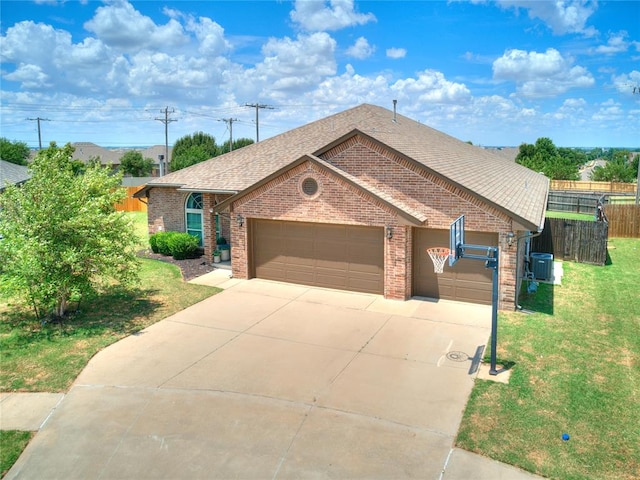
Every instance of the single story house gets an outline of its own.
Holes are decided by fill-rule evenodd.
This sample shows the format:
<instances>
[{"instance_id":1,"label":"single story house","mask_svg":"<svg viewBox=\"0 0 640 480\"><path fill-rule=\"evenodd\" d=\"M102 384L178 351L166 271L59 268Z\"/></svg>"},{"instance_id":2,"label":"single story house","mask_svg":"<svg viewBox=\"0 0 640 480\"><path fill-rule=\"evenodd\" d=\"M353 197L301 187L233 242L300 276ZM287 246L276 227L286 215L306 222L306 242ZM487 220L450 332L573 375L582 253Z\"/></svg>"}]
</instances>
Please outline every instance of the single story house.
<instances>
[{"instance_id":1,"label":"single story house","mask_svg":"<svg viewBox=\"0 0 640 480\"><path fill-rule=\"evenodd\" d=\"M222 236L231 243L231 264L234 278L259 278L380 294L387 298L404 300L414 296L491 304L492 272L482 261L463 259L436 275L426 248L449 245L449 224L464 213L467 243L500 247L499 308L514 310L527 237L543 229L549 182L546 177L483 149L458 140L411 119L381 107L364 104L149 182L136 196L148 200L149 232L164 230L186 231L200 236L206 256L210 259L218 238Z\"/></svg>"},{"instance_id":2,"label":"single story house","mask_svg":"<svg viewBox=\"0 0 640 480\"><path fill-rule=\"evenodd\" d=\"M19 165L6 161L0 159L0 193L10 184L13 185L21 185L31 178L31 174L26 166Z\"/></svg>"}]
</instances>

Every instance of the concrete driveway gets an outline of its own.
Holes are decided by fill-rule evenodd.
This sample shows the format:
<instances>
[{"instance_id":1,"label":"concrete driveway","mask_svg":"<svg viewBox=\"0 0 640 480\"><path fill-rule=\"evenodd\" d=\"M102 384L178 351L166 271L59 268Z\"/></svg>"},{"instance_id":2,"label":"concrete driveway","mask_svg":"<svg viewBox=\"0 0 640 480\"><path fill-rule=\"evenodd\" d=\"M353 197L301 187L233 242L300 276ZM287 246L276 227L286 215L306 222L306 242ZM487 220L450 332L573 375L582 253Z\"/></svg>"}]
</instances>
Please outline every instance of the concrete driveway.
<instances>
[{"instance_id":1,"label":"concrete driveway","mask_svg":"<svg viewBox=\"0 0 640 480\"><path fill-rule=\"evenodd\" d=\"M9 473L6 478L52 479L233 478L380 478L457 478L441 472L455 458L458 475L479 474L480 469L452 446L475 376L469 372L476 349L485 344L489 335L490 307L441 302L384 300L380 296L339 292L258 280L226 282L228 289L96 354Z\"/></svg>"}]
</instances>

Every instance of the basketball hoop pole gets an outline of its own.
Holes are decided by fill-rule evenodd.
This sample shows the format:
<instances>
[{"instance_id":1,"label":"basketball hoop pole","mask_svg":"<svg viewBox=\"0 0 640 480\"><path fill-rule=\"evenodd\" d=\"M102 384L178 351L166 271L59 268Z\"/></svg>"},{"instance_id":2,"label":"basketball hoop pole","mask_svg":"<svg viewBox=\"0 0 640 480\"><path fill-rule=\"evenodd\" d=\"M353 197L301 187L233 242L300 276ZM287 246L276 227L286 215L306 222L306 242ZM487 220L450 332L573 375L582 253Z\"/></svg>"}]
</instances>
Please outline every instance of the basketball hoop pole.
<instances>
[{"instance_id":1,"label":"basketball hoop pole","mask_svg":"<svg viewBox=\"0 0 640 480\"><path fill-rule=\"evenodd\" d=\"M492 280L492 311L491 334L491 354L489 375L497 375L496 361L497 351L497 341L499 285L498 277L499 269L499 247L493 247L477 245L462 244L458 246L459 252L459 258L464 258L476 260L485 260L485 267L493 269ZM483 253L471 253L471 251L480 251Z\"/></svg>"},{"instance_id":2,"label":"basketball hoop pole","mask_svg":"<svg viewBox=\"0 0 640 480\"><path fill-rule=\"evenodd\" d=\"M499 249L495 246L492 250L493 258L486 261L486 268L493 268L492 280L493 278L492 299L492 312L491 335L491 354L489 375L497 375L496 361L497 351L497 325L498 303L499 294L498 296L499 284L498 280L499 264Z\"/></svg>"},{"instance_id":3,"label":"basketball hoop pole","mask_svg":"<svg viewBox=\"0 0 640 480\"><path fill-rule=\"evenodd\" d=\"M497 375L496 361L497 351L497 326L499 295L499 246L495 247L465 244L465 236L464 215L460 215L455 221L450 224L450 247L449 266L453 267L460 258L464 258L485 261L485 268L493 268L492 281L492 311L491 334L491 363L489 373L491 375Z\"/></svg>"}]
</instances>

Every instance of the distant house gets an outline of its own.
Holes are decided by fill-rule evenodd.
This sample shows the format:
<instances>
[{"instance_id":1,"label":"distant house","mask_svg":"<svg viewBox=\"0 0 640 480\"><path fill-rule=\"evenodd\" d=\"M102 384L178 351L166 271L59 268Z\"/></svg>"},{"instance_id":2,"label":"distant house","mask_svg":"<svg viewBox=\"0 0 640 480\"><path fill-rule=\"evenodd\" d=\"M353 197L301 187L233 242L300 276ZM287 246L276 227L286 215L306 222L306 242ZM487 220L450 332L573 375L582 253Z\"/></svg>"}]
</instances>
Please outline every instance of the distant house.
<instances>
[{"instance_id":1,"label":"distant house","mask_svg":"<svg viewBox=\"0 0 640 480\"><path fill-rule=\"evenodd\" d=\"M130 149L132 148L120 148L114 149L102 147L92 142L76 142L71 145L76 149L72 158L86 163L92 159L99 158L102 165L110 165L115 169L119 167L121 158L128 150L135 150L140 152L144 158L151 158L154 162L154 168L151 176L159 176L160 171L159 160L159 155L165 155L165 145L155 145L144 149L140 148ZM169 161L172 153L172 147L169 147L169 160L165 159L165 162Z\"/></svg>"},{"instance_id":2,"label":"distant house","mask_svg":"<svg viewBox=\"0 0 640 480\"><path fill-rule=\"evenodd\" d=\"M2 160L0 160L0 193L10 184L19 185L27 181L31 176L27 167Z\"/></svg>"},{"instance_id":3,"label":"distant house","mask_svg":"<svg viewBox=\"0 0 640 480\"><path fill-rule=\"evenodd\" d=\"M549 184L548 178L489 151L468 144L384 108L364 104L151 181L133 196L147 198L150 233L162 230L186 231L200 237L209 260L220 236L231 243L231 266L235 278L259 278L379 294L387 298L404 300L413 296L491 304L492 272L480 261L463 259L437 276L425 249L449 245L449 224L463 213L466 217L466 243L500 247L500 309L514 309L525 251L525 238L543 229Z\"/></svg>"}]
</instances>

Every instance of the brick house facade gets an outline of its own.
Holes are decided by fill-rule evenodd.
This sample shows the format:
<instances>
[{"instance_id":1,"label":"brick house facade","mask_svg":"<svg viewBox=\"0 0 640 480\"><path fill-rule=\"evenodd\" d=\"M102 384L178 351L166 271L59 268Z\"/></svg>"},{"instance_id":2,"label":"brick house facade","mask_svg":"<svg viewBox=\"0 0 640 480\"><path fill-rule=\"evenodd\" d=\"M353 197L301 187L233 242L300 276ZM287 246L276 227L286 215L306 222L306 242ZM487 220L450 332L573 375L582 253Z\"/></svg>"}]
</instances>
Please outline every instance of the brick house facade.
<instances>
[{"instance_id":1,"label":"brick house facade","mask_svg":"<svg viewBox=\"0 0 640 480\"><path fill-rule=\"evenodd\" d=\"M465 214L465 229L500 248L500 277L499 309L514 309L519 282L516 266L523 259L524 249L518 240L543 225L548 182L543 176L402 117L392 122L390 112L381 108L364 105L226 155L225 165L238 163L238 176L230 176L228 167L220 178L208 183L198 178L211 178L221 157L172 174L146 186L150 232L160 229L184 231L184 202L191 191L200 191L204 195L203 220L205 254L209 259L215 247L213 217L220 215L223 236L230 240L233 276L237 278L269 277L283 267L282 278L302 278L299 283L316 283L308 279L336 275L338 288L360 290L360 276L380 277L382 290L372 290L392 299L404 300L416 295L486 302L486 288L490 273L469 259L466 267L445 268L445 275L433 277L432 266L424 250L430 246L442 246L451 222L460 215ZM369 234L381 245L374 248L371 262L360 273L347 256L357 255L358 243L353 240L334 240L334 231L338 235ZM309 243L310 251L295 255L299 245L290 243L285 233L271 242L264 232L267 228L285 232L293 228L304 228L303 236L328 234L326 242L321 238L302 238L299 243ZM311 253L334 241L337 249L352 253L335 262L324 253ZM355 273L346 272L343 285L340 275L352 267ZM276 248L277 253L262 253L263 249ZM264 167L270 157L274 163Z\"/></svg>"}]
</instances>

